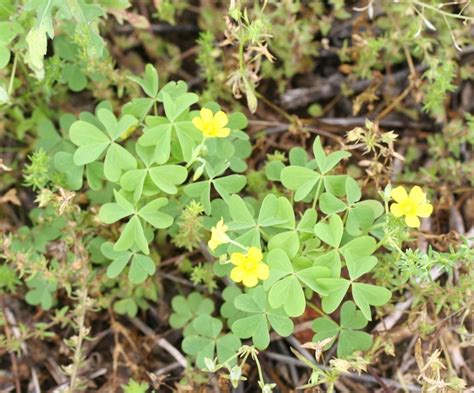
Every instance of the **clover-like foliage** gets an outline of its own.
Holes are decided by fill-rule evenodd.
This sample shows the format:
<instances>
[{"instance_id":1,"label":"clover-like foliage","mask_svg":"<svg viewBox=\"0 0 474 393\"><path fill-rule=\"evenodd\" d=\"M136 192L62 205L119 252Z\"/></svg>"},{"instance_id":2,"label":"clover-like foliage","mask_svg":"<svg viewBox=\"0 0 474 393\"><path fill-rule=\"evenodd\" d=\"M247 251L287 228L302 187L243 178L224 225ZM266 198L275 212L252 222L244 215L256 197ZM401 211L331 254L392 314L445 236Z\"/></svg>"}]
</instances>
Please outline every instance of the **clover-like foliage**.
<instances>
[{"instance_id":1,"label":"clover-like foliage","mask_svg":"<svg viewBox=\"0 0 474 393\"><path fill-rule=\"evenodd\" d=\"M174 297L171 303L173 311L169 320L170 326L176 329L181 328L192 327L191 324L196 317L203 314L210 315L214 310L214 304L211 299L205 298L198 292L192 292L189 296L185 297L180 295Z\"/></svg>"},{"instance_id":2,"label":"clover-like foliage","mask_svg":"<svg viewBox=\"0 0 474 393\"><path fill-rule=\"evenodd\" d=\"M212 360L216 355L219 362L223 363L233 356L240 346L242 341L232 333L222 334L223 325L221 321L206 314L201 314L192 322L192 330L188 330L187 334L183 341L182 346L183 350L188 354L194 356L196 360L196 365L201 368L206 368L206 358ZM230 362L231 366L235 360Z\"/></svg>"},{"instance_id":3,"label":"clover-like foliage","mask_svg":"<svg viewBox=\"0 0 474 393\"><path fill-rule=\"evenodd\" d=\"M110 110L101 107L97 112L97 119L91 117L86 120L79 120L73 123L70 129L69 134L71 140L78 148L74 153L73 160L76 165L84 165L95 161L101 157L105 151L104 168L104 173L106 178L111 181L118 181L123 171L130 169L135 168L137 164L135 157L117 142L119 137L137 124L137 119L130 115L125 115L118 120Z\"/></svg>"},{"instance_id":4,"label":"clover-like foliage","mask_svg":"<svg viewBox=\"0 0 474 393\"><path fill-rule=\"evenodd\" d=\"M166 198L158 198L139 208L133 205L123 196L119 192L114 191L116 203L108 203L103 205L98 215L104 223L111 224L126 217L131 217L125 226L119 238L114 246L114 251L124 251L129 249L135 245L145 254L149 253L148 241L146 238L143 226L145 222L155 228L167 228L172 224L173 218L169 215L159 210L169 203Z\"/></svg>"},{"instance_id":5,"label":"clover-like foliage","mask_svg":"<svg viewBox=\"0 0 474 393\"><path fill-rule=\"evenodd\" d=\"M359 330L364 328L368 323L361 311L357 310L355 305L352 301L347 301L341 306L340 325L329 318L324 317L316 319L312 325L312 330L316 333L313 338L314 342L324 341L326 339L332 338L331 342L326 345L328 349L336 339L338 340L337 349L337 355L340 357L350 356L356 351L363 351L369 349L372 345L372 337L367 333Z\"/></svg>"},{"instance_id":6,"label":"clover-like foliage","mask_svg":"<svg viewBox=\"0 0 474 393\"><path fill-rule=\"evenodd\" d=\"M111 242L102 243L101 250L102 254L112 261L108 267L106 273L108 278L116 278L129 263L130 265L128 276L131 282L135 284L139 284L145 281L148 276L152 276L156 270L155 264L151 258L136 251L137 250L131 251L127 250L123 251L115 251Z\"/></svg>"},{"instance_id":7,"label":"clover-like foliage","mask_svg":"<svg viewBox=\"0 0 474 393\"><path fill-rule=\"evenodd\" d=\"M292 333L294 326L292 321L281 307L276 309L271 308L268 303L265 291L261 285L252 289L246 294L241 294L234 299L234 304L236 309L242 311L244 316L236 320L232 324L232 331L240 338L251 338L255 346L259 349L264 349L268 347L270 340L269 329L270 327L282 336L288 336Z\"/></svg>"},{"instance_id":8,"label":"clover-like foliage","mask_svg":"<svg viewBox=\"0 0 474 393\"><path fill-rule=\"evenodd\" d=\"M381 306L390 300L391 293L383 287L366 283L366 279L378 262L376 251L382 240L385 208L378 200L363 200L360 186L354 178L341 172L341 163L351 155L346 151L326 152L318 136L313 142L312 157L301 146L289 150L287 166L284 158L271 161L256 175L245 174L247 158L252 150L249 137L244 131L248 121L242 113L225 113L216 102L197 105L199 97L190 91L184 82L170 82L161 87L156 70L148 64L142 77L133 76L129 79L139 85L145 96L135 98L118 111L106 102L99 104L94 113L81 113L79 119L69 118L60 127L70 140L62 142L54 127L47 132L55 137L55 144L47 147L54 153L54 165L65 187L77 191L85 189L93 202L100 205L98 216L99 227L107 226L112 229L102 236L92 238L88 246L95 263L108 263L104 273L109 280L119 280L126 274L131 287L122 287L114 303L114 311L134 317L140 309L147 309L146 298L154 300L158 292L147 292L146 279L158 275L160 245L167 237L190 236L190 244L204 244L203 230L211 230L210 251L218 259L210 265L191 266L191 279L196 283L206 283L211 290L216 288L216 278L225 276L250 290L233 285L223 289L221 307L217 308L212 297L204 297L198 292L173 297L170 327L183 330L182 348L201 369L217 363L233 366L242 340L250 339L255 348L266 349L270 343L270 332L283 336L289 336L295 327L292 319L304 315L308 303L317 302L328 316L314 321L315 341L333 337L339 341L338 354L344 357L357 350L367 350L371 344L370 335L356 330L363 328L372 317L372 306ZM31 281L32 294L38 294L44 307L50 306L55 289L41 281ZM341 325L329 320L329 314L341 309ZM183 212L191 205L196 213L188 223Z\"/></svg>"}]
</instances>

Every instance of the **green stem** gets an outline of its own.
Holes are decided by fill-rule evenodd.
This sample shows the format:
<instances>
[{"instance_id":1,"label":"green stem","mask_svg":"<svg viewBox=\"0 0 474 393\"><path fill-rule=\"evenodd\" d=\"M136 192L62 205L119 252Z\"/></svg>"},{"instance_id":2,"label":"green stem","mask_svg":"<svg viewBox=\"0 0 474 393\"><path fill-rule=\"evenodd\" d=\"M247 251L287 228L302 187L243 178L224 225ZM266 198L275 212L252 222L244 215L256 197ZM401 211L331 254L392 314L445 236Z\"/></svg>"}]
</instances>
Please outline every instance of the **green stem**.
<instances>
[{"instance_id":1,"label":"green stem","mask_svg":"<svg viewBox=\"0 0 474 393\"><path fill-rule=\"evenodd\" d=\"M315 311L319 313L319 314L323 316L327 316L327 314L321 309L308 301L307 300L306 304Z\"/></svg>"},{"instance_id":2,"label":"green stem","mask_svg":"<svg viewBox=\"0 0 474 393\"><path fill-rule=\"evenodd\" d=\"M204 137L201 143L196 147L190 160L185 167L186 169L190 167L191 165L195 163L201 152L204 146L206 139L205 137Z\"/></svg>"},{"instance_id":3,"label":"green stem","mask_svg":"<svg viewBox=\"0 0 474 393\"><path fill-rule=\"evenodd\" d=\"M241 72L243 73L244 69L244 41L241 37L241 39L239 47L239 67Z\"/></svg>"},{"instance_id":4,"label":"green stem","mask_svg":"<svg viewBox=\"0 0 474 393\"><path fill-rule=\"evenodd\" d=\"M233 359L238 357L239 356L239 352L236 353L224 361L221 365L217 367L213 370L211 371L215 372L219 370L224 366L233 360Z\"/></svg>"},{"instance_id":5,"label":"green stem","mask_svg":"<svg viewBox=\"0 0 474 393\"><path fill-rule=\"evenodd\" d=\"M241 365L246 363L249 355L251 353L247 351L244 357L241 362ZM240 353L239 351L238 356Z\"/></svg>"},{"instance_id":6,"label":"green stem","mask_svg":"<svg viewBox=\"0 0 474 393\"><path fill-rule=\"evenodd\" d=\"M16 54L14 54L14 60L11 75L9 83L8 91L8 95L10 98L13 88L14 79L16 71L18 58Z\"/></svg>"},{"instance_id":7,"label":"green stem","mask_svg":"<svg viewBox=\"0 0 474 393\"><path fill-rule=\"evenodd\" d=\"M260 227L258 227L259 231L262 235L263 239L268 242L270 239L269 235Z\"/></svg>"},{"instance_id":8,"label":"green stem","mask_svg":"<svg viewBox=\"0 0 474 393\"><path fill-rule=\"evenodd\" d=\"M251 354L253 355L252 357L254 360L257 366L259 377L259 379L263 385L265 384L265 380L264 380L262 371L260 363L258 359L258 358L257 354Z\"/></svg>"},{"instance_id":9,"label":"green stem","mask_svg":"<svg viewBox=\"0 0 474 393\"><path fill-rule=\"evenodd\" d=\"M385 241L385 238L381 240L376 244L375 248L376 250L380 248L380 247L384 245Z\"/></svg>"},{"instance_id":10,"label":"green stem","mask_svg":"<svg viewBox=\"0 0 474 393\"><path fill-rule=\"evenodd\" d=\"M143 123L146 116L148 115L149 111L149 110L147 111L143 114L139 120L139 125L144 125L144 123Z\"/></svg>"},{"instance_id":11,"label":"green stem","mask_svg":"<svg viewBox=\"0 0 474 393\"><path fill-rule=\"evenodd\" d=\"M222 368L227 364L234 359L238 357L242 354L242 351L240 349L239 351L227 359L216 367L212 372L216 372ZM241 362L241 365L245 364L250 353L251 352L246 352L245 356L244 357Z\"/></svg>"},{"instance_id":12,"label":"green stem","mask_svg":"<svg viewBox=\"0 0 474 393\"><path fill-rule=\"evenodd\" d=\"M312 208L315 209L316 205L317 202L319 197L319 193L320 193L323 181L323 177L320 177L319 181L315 194L314 199L312 204Z\"/></svg>"},{"instance_id":13,"label":"green stem","mask_svg":"<svg viewBox=\"0 0 474 393\"><path fill-rule=\"evenodd\" d=\"M386 241L386 238L385 238L381 240L376 244L376 250L380 248L380 247L385 245ZM403 255L404 254L400 247L398 245L394 244L390 244L390 247L392 247L396 249L399 253L401 255Z\"/></svg>"},{"instance_id":14,"label":"green stem","mask_svg":"<svg viewBox=\"0 0 474 393\"><path fill-rule=\"evenodd\" d=\"M78 322L78 326L77 345L76 343L73 359L73 365L72 372L69 384L69 391L73 392L76 390L79 377L78 374L80 365L81 365L83 354L82 349L82 345L85 338L87 334L87 330L85 328L85 318L87 310L87 299L88 291L86 285L81 291L79 317Z\"/></svg>"},{"instance_id":15,"label":"green stem","mask_svg":"<svg viewBox=\"0 0 474 393\"><path fill-rule=\"evenodd\" d=\"M349 209L346 209L346 210L343 217L343 224L345 227L346 223L346 222L348 218Z\"/></svg>"},{"instance_id":16,"label":"green stem","mask_svg":"<svg viewBox=\"0 0 474 393\"><path fill-rule=\"evenodd\" d=\"M246 247L239 243L235 241L230 239L229 242L229 243L234 245L238 247L243 249L243 250L247 251L247 247Z\"/></svg>"},{"instance_id":17,"label":"green stem","mask_svg":"<svg viewBox=\"0 0 474 393\"><path fill-rule=\"evenodd\" d=\"M444 11L439 8L429 4L427 4L417 0L412 0L412 3L417 5L423 8L426 8L445 16L457 19L459 19L467 21L474 21L474 17L471 17L459 14L455 14Z\"/></svg>"}]
</instances>

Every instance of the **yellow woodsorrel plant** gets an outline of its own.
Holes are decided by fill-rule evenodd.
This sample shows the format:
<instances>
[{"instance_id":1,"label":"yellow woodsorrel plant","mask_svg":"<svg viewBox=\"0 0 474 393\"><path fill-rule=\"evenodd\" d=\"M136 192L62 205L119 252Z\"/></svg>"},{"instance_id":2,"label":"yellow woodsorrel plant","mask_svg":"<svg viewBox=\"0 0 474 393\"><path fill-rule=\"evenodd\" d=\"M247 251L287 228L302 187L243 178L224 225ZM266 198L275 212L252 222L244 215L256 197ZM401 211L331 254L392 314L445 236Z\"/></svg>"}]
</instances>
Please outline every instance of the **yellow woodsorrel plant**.
<instances>
[{"instance_id":1,"label":"yellow woodsorrel plant","mask_svg":"<svg viewBox=\"0 0 474 393\"><path fill-rule=\"evenodd\" d=\"M301 317L309 306L319 308L322 316L314 321L315 342L324 342L326 349L338 339L338 355L344 357L370 348L373 338L361 330L372 319L373 307L385 305L392 298L389 290L371 283L370 272L378 262L375 252L385 243L387 221L397 219L389 215L390 194L380 193L384 203L372 199L362 200L361 190L356 180L340 171L340 163L351 156L345 151L325 152L319 137L314 140L311 157L302 148L293 148L289 155L289 166L278 160L267 162L265 169L266 180L273 190L256 198L247 191L246 162L252 147L246 132L247 120L243 114L226 112L215 103L200 105L198 95L189 92L185 82L171 82L160 88L156 70L148 64L143 78L131 77L144 90L145 97L133 99L119 111L106 102L99 104L94 113L81 113L78 119L69 124L68 139L55 154L54 167L61 174L64 187L74 191L85 187L101 194L95 197L102 234L90 242L108 262L106 274L110 280L127 273L130 284L137 285L157 274L157 255L161 252L155 239L176 238L190 250L208 245L208 250L214 258L194 270L212 275L222 290L223 304L217 313L217 299L206 293L194 292L173 297L170 325L183 330L182 350L200 367L212 371L226 366L236 382L240 380L242 357L250 356L257 361L256 352L269 346L271 330L282 336L292 335L294 327L292 318ZM140 302L131 296L115 303L115 311L134 316ZM340 313L340 324L329 317L333 313ZM260 384L270 390L261 377Z\"/></svg>"}]
</instances>

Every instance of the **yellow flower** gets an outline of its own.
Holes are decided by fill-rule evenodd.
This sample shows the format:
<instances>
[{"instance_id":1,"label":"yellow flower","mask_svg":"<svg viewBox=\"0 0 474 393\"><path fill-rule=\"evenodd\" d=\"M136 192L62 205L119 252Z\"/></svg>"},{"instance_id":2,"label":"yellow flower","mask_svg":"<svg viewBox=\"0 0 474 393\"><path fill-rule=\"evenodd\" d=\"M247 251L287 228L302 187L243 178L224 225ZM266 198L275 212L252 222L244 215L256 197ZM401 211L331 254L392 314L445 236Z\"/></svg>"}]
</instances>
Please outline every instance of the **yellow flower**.
<instances>
[{"instance_id":1,"label":"yellow flower","mask_svg":"<svg viewBox=\"0 0 474 393\"><path fill-rule=\"evenodd\" d=\"M410 227L415 228L420 226L420 221L418 217L429 217L433 210L433 206L426 201L426 195L419 186L414 186L410 191L409 196L403 186L400 186L392 190L391 196L395 201L390 208L391 213L396 217L400 217L405 216L405 223Z\"/></svg>"},{"instance_id":2,"label":"yellow flower","mask_svg":"<svg viewBox=\"0 0 474 393\"><path fill-rule=\"evenodd\" d=\"M266 280L269 275L269 266L262 262L263 256L261 251L255 247L250 247L245 255L237 252L231 254L231 261L235 266L232 270L230 276L231 279L236 282L243 282L243 285L247 287L253 287L257 285L259 279L262 280Z\"/></svg>"},{"instance_id":3,"label":"yellow flower","mask_svg":"<svg viewBox=\"0 0 474 393\"><path fill-rule=\"evenodd\" d=\"M205 137L212 138L216 137L223 138L227 137L230 133L230 128L224 128L228 123L228 117L223 111L219 111L214 114L211 110L203 107L200 111L200 116L193 118L192 122L195 127L200 130Z\"/></svg>"},{"instance_id":4,"label":"yellow flower","mask_svg":"<svg viewBox=\"0 0 474 393\"><path fill-rule=\"evenodd\" d=\"M219 245L223 244L228 243L230 239L226 233L228 229L228 228L224 223L223 219L221 217L221 219L216 225L216 226L211 228L211 237L209 241L208 242L208 246L213 252Z\"/></svg>"}]
</instances>

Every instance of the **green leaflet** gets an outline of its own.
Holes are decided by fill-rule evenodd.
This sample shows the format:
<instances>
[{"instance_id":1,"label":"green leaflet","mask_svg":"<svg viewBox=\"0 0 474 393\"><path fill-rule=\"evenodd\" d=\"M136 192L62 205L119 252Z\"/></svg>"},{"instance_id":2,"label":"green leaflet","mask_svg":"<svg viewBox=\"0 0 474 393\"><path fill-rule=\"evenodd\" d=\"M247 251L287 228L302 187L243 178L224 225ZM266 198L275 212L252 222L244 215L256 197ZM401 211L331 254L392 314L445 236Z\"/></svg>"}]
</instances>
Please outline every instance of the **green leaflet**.
<instances>
[{"instance_id":1,"label":"green leaflet","mask_svg":"<svg viewBox=\"0 0 474 393\"><path fill-rule=\"evenodd\" d=\"M244 340L249 339L257 349L269 347L271 331L286 337L294 331L293 318L303 315L310 302L320 303L324 313L340 312L340 324L328 318L318 318L313 325L316 342L330 338L338 341L338 356L349 356L356 351L368 349L372 342L371 337L361 330L371 318L371 306L380 306L389 301L391 294L384 288L363 282L379 261L375 255L384 221L384 206L376 200L363 200L359 183L349 175L340 174L338 165L351 154L343 151L326 153L319 138L314 139L312 155L301 147L292 148L288 154L275 152L263 170L246 173L246 159L253 151L249 136L241 130L248 124L245 116L239 113L229 114L227 126L232 132L225 138L205 138L191 121L199 114L198 96L190 92L185 82L171 82L160 88L158 74L153 66L147 65L142 76L128 78L140 87L144 97L136 97L119 112L107 100L98 104L95 113L82 112L77 120L72 116L62 121L57 132L53 123L41 122L41 147L55 159L42 163L45 171L54 170L62 185L71 190L87 190L86 201L98 206L101 234L86 241L94 264L105 273L107 285L114 285L114 312L132 317L158 299L158 289L153 280L145 281L155 275L158 261L190 240L190 259L179 260L180 269L196 285L206 285L212 294L219 277L229 276L234 265L229 263L232 253L253 247L260 249L269 268L269 277L254 288L246 288L241 284L227 285L222 294L223 301L217 315L213 295L205 297L197 291L174 296L171 305L170 327L183 330L182 350L201 368L211 367L212 361L223 362L236 354ZM65 38L56 37L53 48L64 53L58 58L64 63L60 81L78 92L93 79L83 76L74 60L83 48ZM195 259L193 246L205 247L210 235L216 237L216 226L222 219L226 237L212 255L219 257L211 264ZM57 287L41 282L31 281L29 298L32 303L35 295L43 308L51 307ZM43 230L42 237L24 230L23 236L33 238L19 246L37 253L44 252L53 236ZM217 103L210 102L203 104L215 114L221 109ZM71 142L62 140L61 133L67 133ZM344 301L351 294L353 301ZM54 240L62 235L54 233Z\"/></svg>"},{"instance_id":2,"label":"green leaflet","mask_svg":"<svg viewBox=\"0 0 474 393\"><path fill-rule=\"evenodd\" d=\"M339 216L334 214L329 217L328 223L320 222L315 225L314 229L314 233L323 241L334 248L338 248L341 242L344 230L342 221Z\"/></svg>"},{"instance_id":3,"label":"green leaflet","mask_svg":"<svg viewBox=\"0 0 474 393\"><path fill-rule=\"evenodd\" d=\"M124 170L136 168L137 163L133 155L115 141L125 132L136 125L137 120L132 116L126 115L118 120L115 117L108 109L100 108L97 112L97 117L105 130L100 129L94 124L83 120L79 120L73 123L69 131L69 136L72 142L78 147L74 154L74 164L79 165L88 164L100 158L105 151L104 170L105 178L116 183Z\"/></svg>"},{"instance_id":4,"label":"green leaflet","mask_svg":"<svg viewBox=\"0 0 474 393\"><path fill-rule=\"evenodd\" d=\"M168 204L167 198L158 198L148 203L144 206L138 209L119 193L114 191L116 203L107 203L102 206L99 212L99 218L104 222L110 224L132 215L130 219L124 227L120 236L114 246L114 250L119 251L125 251L132 248L135 244L144 254L149 254L148 242L145 236L143 227L144 223L149 223L152 227L161 229L169 227L173 222L173 218L169 215L160 211L160 209Z\"/></svg>"},{"instance_id":5,"label":"green leaflet","mask_svg":"<svg viewBox=\"0 0 474 393\"><path fill-rule=\"evenodd\" d=\"M139 284L145 281L148 276L152 276L156 270L155 264L149 256L143 255L134 251L122 251L118 252L113 249L113 244L109 242L104 242L101 247L101 251L103 255L112 261L108 267L106 273L108 278L115 278L120 275L126 266L130 265L128 277L133 284Z\"/></svg>"},{"instance_id":6,"label":"green leaflet","mask_svg":"<svg viewBox=\"0 0 474 393\"><path fill-rule=\"evenodd\" d=\"M259 349L265 349L270 343L269 328L273 328L276 332L282 336L287 336L291 334L293 330L293 323L290 318L286 315L282 308L274 309L270 307L266 299L266 293L262 286L258 286L247 293L239 295L235 298L234 303L236 309L242 311L243 316L234 321L232 325L232 332L241 338L251 338L255 346Z\"/></svg>"},{"instance_id":7,"label":"green leaflet","mask_svg":"<svg viewBox=\"0 0 474 393\"><path fill-rule=\"evenodd\" d=\"M320 175L316 172L308 168L296 166L291 166L284 168L281 172L281 180L284 186L290 190L295 191L295 201L299 201L304 200L313 189L316 185L320 178Z\"/></svg>"},{"instance_id":8,"label":"green leaflet","mask_svg":"<svg viewBox=\"0 0 474 393\"><path fill-rule=\"evenodd\" d=\"M325 346L327 350L338 337L337 352L337 357L346 357L351 355L356 351L364 351L369 349L372 345L372 337L367 333L358 331L366 326L368 322L361 311L357 310L355 304L350 301L346 301L341 308L340 325L328 318L318 318L313 322L312 329L316 333L313 338L314 342L322 341L326 339L333 338L331 342Z\"/></svg>"},{"instance_id":9,"label":"green leaflet","mask_svg":"<svg viewBox=\"0 0 474 393\"><path fill-rule=\"evenodd\" d=\"M187 86L183 91L173 85L167 84L161 91L157 99L163 102L165 110L166 117L155 117L152 122L152 125L146 129L144 134L139 140L139 144L145 147L152 146L155 148L155 159L158 164L162 164L168 161L173 151L179 146L179 155L187 162L190 160L197 141L201 139L202 137L192 124L189 114L190 106L197 102L198 98L194 93L186 93ZM145 100L142 107L147 108ZM146 111L150 110L153 100L151 103Z\"/></svg>"},{"instance_id":10,"label":"green leaflet","mask_svg":"<svg viewBox=\"0 0 474 393\"><path fill-rule=\"evenodd\" d=\"M202 314L210 315L214 310L214 304L211 299L204 298L199 292L193 292L187 297L179 295L173 298L171 304L173 311L169 319L170 326L176 329L179 328L184 328L194 320L198 316Z\"/></svg>"},{"instance_id":11,"label":"green leaflet","mask_svg":"<svg viewBox=\"0 0 474 393\"><path fill-rule=\"evenodd\" d=\"M269 305L273 308L278 308L282 306L286 313L290 316L295 317L303 314L306 304L306 300L303 287L307 287L314 291L324 295L327 291L317 281L323 277L329 277L330 273L329 269L319 266L313 266L296 272L286 252L281 249L274 249L267 254L266 261L270 268L270 276L264 283L264 288L268 293L268 297Z\"/></svg>"},{"instance_id":12,"label":"green leaflet","mask_svg":"<svg viewBox=\"0 0 474 393\"><path fill-rule=\"evenodd\" d=\"M213 178L209 180L192 183L184 187L184 192L191 197L198 200L203 206L207 214L211 214L211 184L223 199L230 202L236 195L232 195L233 193L238 192L245 186L246 182L245 176L237 175L229 175L229 176L217 178Z\"/></svg>"},{"instance_id":13,"label":"green leaflet","mask_svg":"<svg viewBox=\"0 0 474 393\"><path fill-rule=\"evenodd\" d=\"M351 154L345 151L337 151L330 154L326 155L323 149L321 143L319 135L314 141L313 146L313 152L319 169L322 174L326 173L333 169L341 160L345 158L350 157Z\"/></svg>"},{"instance_id":14,"label":"green leaflet","mask_svg":"<svg viewBox=\"0 0 474 393\"><path fill-rule=\"evenodd\" d=\"M184 339L182 345L183 351L188 354L193 356L196 360L196 365L200 368L206 368L205 358L213 360L216 354L219 362L223 362L230 358L240 347L241 343L239 338L232 334L221 334L223 326L221 321L206 314L201 314L194 320L193 325L194 330L193 334L187 335ZM231 364L235 364L235 359Z\"/></svg>"},{"instance_id":15,"label":"green leaflet","mask_svg":"<svg viewBox=\"0 0 474 393\"><path fill-rule=\"evenodd\" d=\"M36 275L27 280L27 284L30 289L26 294L25 299L28 304L35 305L40 305L43 309L47 310L51 308L53 304L53 296L56 291L57 287L57 283L56 281L43 278L41 275Z\"/></svg>"}]
</instances>

